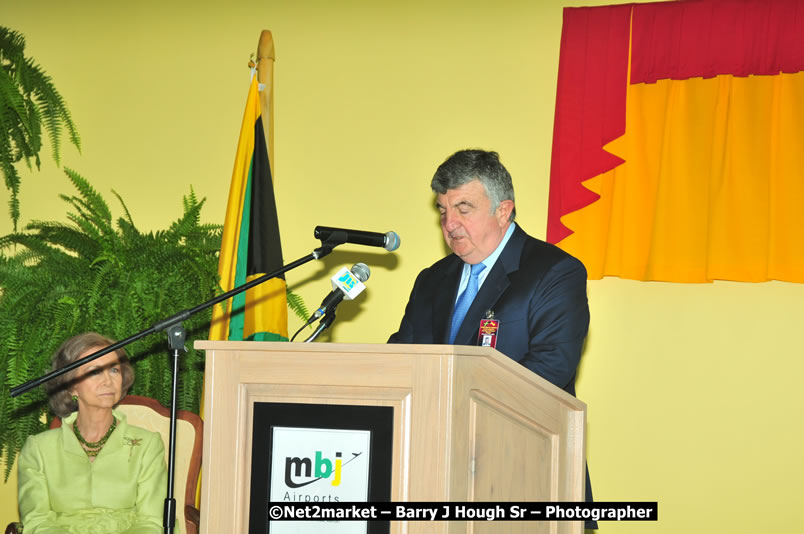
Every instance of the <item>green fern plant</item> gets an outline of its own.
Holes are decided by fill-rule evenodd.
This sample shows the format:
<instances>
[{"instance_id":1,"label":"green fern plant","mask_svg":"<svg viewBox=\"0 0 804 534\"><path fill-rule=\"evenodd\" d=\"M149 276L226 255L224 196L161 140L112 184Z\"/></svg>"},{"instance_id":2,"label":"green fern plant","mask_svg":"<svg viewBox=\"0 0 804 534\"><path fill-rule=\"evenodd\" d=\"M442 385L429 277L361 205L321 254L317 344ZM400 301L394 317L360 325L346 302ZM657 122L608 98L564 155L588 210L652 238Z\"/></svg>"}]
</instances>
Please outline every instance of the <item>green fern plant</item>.
<instances>
[{"instance_id":1,"label":"green fern plant","mask_svg":"<svg viewBox=\"0 0 804 534\"><path fill-rule=\"evenodd\" d=\"M42 129L47 132L54 160L60 165L60 148L63 128L67 130L71 143L80 150L80 138L65 103L49 77L32 59L24 56L25 40L21 34L0 25L0 172L4 177L6 187L10 190L9 212L15 232L20 215L18 195L20 188L20 177L15 166L20 160L24 160L28 168L32 169L31 160L40 168L39 153L42 147Z\"/></svg>"},{"instance_id":2,"label":"green fern plant","mask_svg":"<svg viewBox=\"0 0 804 534\"><path fill-rule=\"evenodd\" d=\"M0 237L0 393L0 458L6 459L6 478L27 436L45 429L41 416L48 411L45 391L39 387L12 399L8 390L48 371L50 357L64 339L81 332L93 330L122 340L177 312L221 294L217 269L222 227L200 223L200 212L204 203L191 191L183 200L183 215L166 230L146 234L138 230L122 198L115 192L124 214L113 223L112 213L103 197L78 173L64 169L78 195L60 197L69 204L68 222L31 222L24 231ZM170 402L172 360L169 355L164 334L146 337L126 347L137 374L131 393L153 397L168 406ZM198 413L203 381L203 354L191 348L196 339L207 339L211 308L184 322L189 352L181 356L177 407ZM303 301L298 296L288 293L289 308L305 319L308 313Z\"/></svg>"}]
</instances>

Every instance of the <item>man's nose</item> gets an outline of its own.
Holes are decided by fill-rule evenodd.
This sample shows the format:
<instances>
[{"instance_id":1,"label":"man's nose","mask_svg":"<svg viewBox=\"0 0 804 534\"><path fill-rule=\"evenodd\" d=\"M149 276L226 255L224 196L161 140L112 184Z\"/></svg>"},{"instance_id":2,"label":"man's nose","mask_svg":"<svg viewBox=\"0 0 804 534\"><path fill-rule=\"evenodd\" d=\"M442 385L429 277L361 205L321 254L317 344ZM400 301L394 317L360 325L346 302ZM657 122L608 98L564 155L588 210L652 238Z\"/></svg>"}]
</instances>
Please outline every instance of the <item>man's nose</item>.
<instances>
[{"instance_id":1,"label":"man's nose","mask_svg":"<svg viewBox=\"0 0 804 534\"><path fill-rule=\"evenodd\" d=\"M457 218L454 213L448 210L444 215L444 228L448 231L452 231L458 227L458 223Z\"/></svg>"}]
</instances>

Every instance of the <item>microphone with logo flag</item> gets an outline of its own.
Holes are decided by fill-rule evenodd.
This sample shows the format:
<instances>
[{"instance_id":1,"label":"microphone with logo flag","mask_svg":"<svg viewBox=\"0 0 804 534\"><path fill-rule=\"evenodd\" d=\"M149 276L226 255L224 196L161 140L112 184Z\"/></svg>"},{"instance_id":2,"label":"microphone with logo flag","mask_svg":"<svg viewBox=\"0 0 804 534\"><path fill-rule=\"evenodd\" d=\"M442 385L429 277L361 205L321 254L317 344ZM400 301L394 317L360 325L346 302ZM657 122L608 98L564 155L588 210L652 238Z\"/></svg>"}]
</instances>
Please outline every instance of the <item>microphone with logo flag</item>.
<instances>
[{"instance_id":1,"label":"microphone with logo flag","mask_svg":"<svg viewBox=\"0 0 804 534\"><path fill-rule=\"evenodd\" d=\"M342 300L352 300L365 290L364 282L368 280L370 273L369 267L363 263L356 263L351 270L345 267L341 268L331 279L333 290L322 300L321 304L305 323L291 339L292 342L301 330L323 316L321 323L314 334L304 342L313 341L322 331L331 325L335 318L335 309Z\"/></svg>"}]
</instances>

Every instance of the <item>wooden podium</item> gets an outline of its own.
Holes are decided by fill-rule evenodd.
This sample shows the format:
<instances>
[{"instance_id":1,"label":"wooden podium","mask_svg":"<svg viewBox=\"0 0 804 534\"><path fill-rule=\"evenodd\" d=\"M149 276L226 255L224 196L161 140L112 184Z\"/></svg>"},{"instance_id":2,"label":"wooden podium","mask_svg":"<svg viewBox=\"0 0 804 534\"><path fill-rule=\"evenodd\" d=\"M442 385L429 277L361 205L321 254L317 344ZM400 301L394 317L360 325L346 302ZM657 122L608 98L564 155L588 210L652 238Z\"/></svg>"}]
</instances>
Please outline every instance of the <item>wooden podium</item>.
<instances>
[{"instance_id":1,"label":"wooden podium","mask_svg":"<svg viewBox=\"0 0 804 534\"><path fill-rule=\"evenodd\" d=\"M391 501L583 501L585 476L584 444L585 404L491 348L439 345L307 344L292 343L199 341L194 347L206 351L203 463L201 501L201 534L248 533L252 427L255 403L300 403L322 405L378 406L393 407L391 478ZM391 521L391 533L448 532L519 532L582 533L583 522Z\"/></svg>"}]
</instances>

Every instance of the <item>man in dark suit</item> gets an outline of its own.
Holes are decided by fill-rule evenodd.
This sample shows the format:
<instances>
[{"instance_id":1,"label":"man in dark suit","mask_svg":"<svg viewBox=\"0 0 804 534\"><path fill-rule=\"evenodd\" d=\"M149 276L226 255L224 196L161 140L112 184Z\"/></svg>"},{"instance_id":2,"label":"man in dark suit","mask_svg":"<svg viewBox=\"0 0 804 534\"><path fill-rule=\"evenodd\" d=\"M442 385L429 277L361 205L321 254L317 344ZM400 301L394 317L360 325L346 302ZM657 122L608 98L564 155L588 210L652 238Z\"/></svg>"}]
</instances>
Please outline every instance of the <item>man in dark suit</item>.
<instances>
[{"instance_id":1,"label":"man in dark suit","mask_svg":"<svg viewBox=\"0 0 804 534\"><path fill-rule=\"evenodd\" d=\"M430 186L436 194L444 238L453 253L425 269L417 277L398 331L389 338L390 343L452 344L467 345L488 344L569 393L575 395L575 378L589 324L589 312L586 293L586 270L581 262L555 246L531 237L515 223L514 191L510 174L501 163L497 153L478 150L463 150L452 155L437 169ZM499 320L498 326L483 343L478 334L482 320L488 318ZM587 502L593 500L587 472ZM586 528L597 528L596 524L587 523Z\"/></svg>"}]
</instances>

